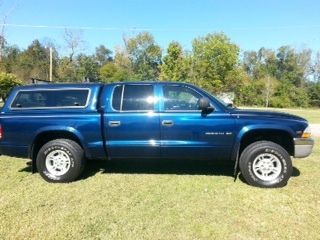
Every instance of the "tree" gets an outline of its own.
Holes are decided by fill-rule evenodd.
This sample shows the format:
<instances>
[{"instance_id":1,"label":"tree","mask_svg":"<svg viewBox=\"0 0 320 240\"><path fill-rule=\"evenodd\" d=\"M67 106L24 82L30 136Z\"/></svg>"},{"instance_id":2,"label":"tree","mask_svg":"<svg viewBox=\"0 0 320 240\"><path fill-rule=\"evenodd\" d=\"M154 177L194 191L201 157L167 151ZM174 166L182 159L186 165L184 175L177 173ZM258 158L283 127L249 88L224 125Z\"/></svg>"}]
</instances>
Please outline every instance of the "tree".
<instances>
[{"instance_id":1,"label":"tree","mask_svg":"<svg viewBox=\"0 0 320 240\"><path fill-rule=\"evenodd\" d=\"M18 71L19 69L18 65L19 57L21 53L20 49L16 46L5 46L3 50L3 56L2 61L0 67L0 71L3 71L9 73L16 73L17 69Z\"/></svg>"},{"instance_id":2,"label":"tree","mask_svg":"<svg viewBox=\"0 0 320 240\"><path fill-rule=\"evenodd\" d=\"M223 33L218 34L209 34L204 37L197 38L193 42L192 58L192 62L191 71L193 76L191 77L197 79L197 84L203 87L212 92L219 92L223 90L226 90L235 83L227 81L233 78L228 78L228 75L233 74L238 65L239 53L239 47L231 42L229 38Z\"/></svg>"},{"instance_id":3,"label":"tree","mask_svg":"<svg viewBox=\"0 0 320 240\"><path fill-rule=\"evenodd\" d=\"M2 72L0 72L0 96L3 101L5 101L13 87L23 84L22 83L21 81L17 79L17 77L13 74Z\"/></svg>"},{"instance_id":4,"label":"tree","mask_svg":"<svg viewBox=\"0 0 320 240\"><path fill-rule=\"evenodd\" d=\"M306 81L305 77L307 76L306 71L312 68L309 66L311 57L311 50L305 50L298 54L292 47L288 46L283 46L278 49L277 58L278 58L277 75L277 79L287 80L295 86L298 87L302 87Z\"/></svg>"},{"instance_id":5,"label":"tree","mask_svg":"<svg viewBox=\"0 0 320 240\"><path fill-rule=\"evenodd\" d=\"M320 107L320 83L319 81L317 82L310 82L308 86L308 90L309 102L311 106L316 107Z\"/></svg>"},{"instance_id":6,"label":"tree","mask_svg":"<svg viewBox=\"0 0 320 240\"><path fill-rule=\"evenodd\" d=\"M59 58L57 73L58 71L58 80L64 82L72 82L79 81L79 79L77 79L77 67L75 63L76 62L70 62L70 61L69 57L64 57L60 59Z\"/></svg>"},{"instance_id":7,"label":"tree","mask_svg":"<svg viewBox=\"0 0 320 240\"><path fill-rule=\"evenodd\" d=\"M34 78L45 79L49 79L49 64L50 66L49 57L49 49L42 45L38 40L34 40L31 45L29 45L27 49L20 54L18 61L18 65L20 69L19 72L19 76L23 79L29 79L30 77ZM53 49L54 54L53 55L53 66L57 66L58 57L55 49ZM54 76L58 75L55 72L56 67L54 67Z\"/></svg>"},{"instance_id":8,"label":"tree","mask_svg":"<svg viewBox=\"0 0 320 240\"><path fill-rule=\"evenodd\" d=\"M155 43L153 36L149 33L145 32L146 33L140 33L135 37L125 40L126 49L129 58L132 64L134 74L134 78L138 80L154 80L159 79L161 59L161 50L160 46Z\"/></svg>"},{"instance_id":9,"label":"tree","mask_svg":"<svg viewBox=\"0 0 320 240\"><path fill-rule=\"evenodd\" d=\"M107 48L103 45L101 45L95 48L95 57L100 67L113 60L111 55L112 53L112 51Z\"/></svg>"},{"instance_id":10,"label":"tree","mask_svg":"<svg viewBox=\"0 0 320 240\"><path fill-rule=\"evenodd\" d=\"M117 48L115 54L114 61L110 61L105 64L105 65L101 67L100 72L100 78L105 82L115 82L132 80L134 78L133 75L132 63L126 50L125 49Z\"/></svg>"},{"instance_id":11,"label":"tree","mask_svg":"<svg viewBox=\"0 0 320 240\"><path fill-rule=\"evenodd\" d=\"M74 57L78 51L80 51L84 44L84 42L82 38L82 32L80 31L76 31L68 29L65 29L64 35L64 39L69 50L69 58L70 62L72 62Z\"/></svg>"},{"instance_id":12,"label":"tree","mask_svg":"<svg viewBox=\"0 0 320 240\"><path fill-rule=\"evenodd\" d=\"M99 76L99 69L98 71L99 66L94 56L88 56L83 54L79 54L76 59L78 66L77 70L78 74L78 80L85 79L90 79L90 81L94 81L98 80Z\"/></svg>"},{"instance_id":13,"label":"tree","mask_svg":"<svg viewBox=\"0 0 320 240\"><path fill-rule=\"evenodd\" d=\"M313 81L314 80L316 82L320 82L320 52L317 52L316 55L314 63L312 66Z\"/></svg>"},{"instance_id":14,"label":"tree","mask_svg":"<svg viewBox=\"0 0 320 240\"><path fill-rule=\"evenodd\" d=\"M116 82L128 80L129 78L129 73L125 68L121 68L120 66L113 62L107 62L100 70L100 76L103 81L108 83L112 82Z\"/></svg>"},{"instance_id":15,"label":"tree","mask_svg":"<svg viewBox=\"0 0 320 240\"><path fill-rule=\"evenodd\" d=\"M167 51L167 55L163 58L163 62L161 66L161 70L160 77L161 80L166 80L181 81L186 79L185 62L185 58L183 52L182 46L177 42L171 42L168 47Z\"/></svg>"}]
</instances>

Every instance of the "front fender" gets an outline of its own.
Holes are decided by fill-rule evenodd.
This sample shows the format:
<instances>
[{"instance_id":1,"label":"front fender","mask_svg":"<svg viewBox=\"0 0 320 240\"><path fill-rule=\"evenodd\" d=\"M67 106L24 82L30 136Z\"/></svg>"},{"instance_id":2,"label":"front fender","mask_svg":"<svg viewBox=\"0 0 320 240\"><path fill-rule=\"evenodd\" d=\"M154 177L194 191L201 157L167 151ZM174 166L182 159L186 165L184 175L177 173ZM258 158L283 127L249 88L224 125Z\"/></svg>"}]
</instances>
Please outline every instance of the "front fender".
<instances>
[{"instance_id":1,"label":"front fender","mask_svg":"<svg viewBox=\"0 0 320 240\"><path fill-rule=\"evenodd\" d=\"M275 130L287 132L291 136L293 137L295 133L294 132L292 129L286 126L279 125L275 124L254 124L250 125L247 125L242 127L239 131L235 138L235 142L232 155L232 160L237 160L238 155L240 148L240 144L243 137L244 136L249 133L258 130Z\"/></svg>"}]
</instances>

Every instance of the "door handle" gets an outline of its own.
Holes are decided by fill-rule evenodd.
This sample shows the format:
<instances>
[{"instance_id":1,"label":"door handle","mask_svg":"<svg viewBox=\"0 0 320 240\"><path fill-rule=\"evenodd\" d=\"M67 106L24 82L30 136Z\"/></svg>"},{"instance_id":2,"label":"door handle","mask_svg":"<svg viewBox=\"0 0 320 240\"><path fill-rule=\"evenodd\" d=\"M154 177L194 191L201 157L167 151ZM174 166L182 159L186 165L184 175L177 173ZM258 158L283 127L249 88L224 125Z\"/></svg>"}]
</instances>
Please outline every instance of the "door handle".
<instances>
[{"instance_id":1,"label":"door handle","mask_svg":"<svg viewBox=\"0 0 320 240\"><path fill-rule=\"evenodd\" d=\"M162 123L163 126L168 126L169 127L174 125L174 122L171 120L163 120Z\"/></svg>"},{"instance_id":2,"label":"door handle","mask_svg":"<svg viewBox=\"0 0 320 240\"><path fill-rule=\"evenodd\" d=\"M109 121L108 124L110 127L117 127L121 125L121 122L119 121Z\"/></svg>"}]
</instances>

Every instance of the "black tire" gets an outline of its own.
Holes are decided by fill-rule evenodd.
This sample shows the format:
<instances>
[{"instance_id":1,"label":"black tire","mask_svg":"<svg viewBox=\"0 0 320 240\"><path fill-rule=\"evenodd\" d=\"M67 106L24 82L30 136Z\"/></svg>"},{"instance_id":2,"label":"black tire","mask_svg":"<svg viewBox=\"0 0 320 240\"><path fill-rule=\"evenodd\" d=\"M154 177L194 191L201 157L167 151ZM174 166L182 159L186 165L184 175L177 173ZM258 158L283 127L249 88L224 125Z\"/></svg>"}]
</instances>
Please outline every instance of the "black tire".
<instances>
[{"instance_id":1,"label":"black tire","mask_svg":"<svg viewBox=\"0 0 320 240\"><path fill-rule=\"evenodd\" d=\"M49 182L53 182L62 183L71 182L77 179L81 174L84 168L85 164L85 159L84 152L80 145L74 141L67 139L57 139L48 142L42 146L37 155L36 164L38 170L40 174L45 180Z\"/></svg>"},{"instance_id":2,"label":"black tire","mask_svg":"<svg viewBox=\"0 0 320 240\"><path fill-rule=\"evenodd\" d=\"M240 170L244 178L248 184L259 187L267 188L271 188L282 187L286 185L288 181L292 174L292 162L290 156L286 150L279 145L273 142L267 141L258 141L251 144L245 148L241 154L239 164Z\"/></svg>"}]
</instances>

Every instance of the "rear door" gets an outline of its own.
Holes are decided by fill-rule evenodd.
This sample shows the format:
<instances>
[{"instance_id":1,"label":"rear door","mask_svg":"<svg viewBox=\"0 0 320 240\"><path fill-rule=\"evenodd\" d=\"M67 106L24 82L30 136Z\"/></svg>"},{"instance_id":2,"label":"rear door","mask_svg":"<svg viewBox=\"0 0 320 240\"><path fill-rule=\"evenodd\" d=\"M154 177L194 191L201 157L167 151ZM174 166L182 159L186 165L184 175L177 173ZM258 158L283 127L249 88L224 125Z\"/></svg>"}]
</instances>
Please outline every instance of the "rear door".
<instances>
[{"instance_id":1,"label":"rear door","mask_svg":"<svg viewBox=\"0 0 320 240\"><path fill-rule=\"evenodd\" d=\"M111 158L155 158L160 156L160 131L159 114L157 110L158 105L155 99L155 86L152 84L121 84L113 86L112 90L109 109L104 115L106 143L108 149L108 153Z\"/></svg>"},{"instance_id":2,"label":"rear door","mask_svg":"<svg viewBox=\"0 0 320 240\"><path fill-rule=\"evenodd\" d=\"M204 96L198 91L190 86L170 84L162 84L162 98L160 110L161 112L160 118L161 130L161 140L162 156L166 158L181 158L185 159L189 158L196 159L224 159L230 157L231 149L233 143L235 123L234 119L227 113L215 106L213 102L211 103L215 109L211 114L203 114L198 105L199 99Z\"/></svg>"}]
</instances>

